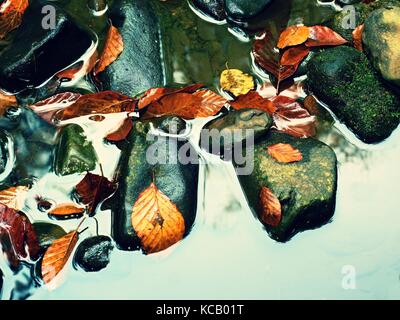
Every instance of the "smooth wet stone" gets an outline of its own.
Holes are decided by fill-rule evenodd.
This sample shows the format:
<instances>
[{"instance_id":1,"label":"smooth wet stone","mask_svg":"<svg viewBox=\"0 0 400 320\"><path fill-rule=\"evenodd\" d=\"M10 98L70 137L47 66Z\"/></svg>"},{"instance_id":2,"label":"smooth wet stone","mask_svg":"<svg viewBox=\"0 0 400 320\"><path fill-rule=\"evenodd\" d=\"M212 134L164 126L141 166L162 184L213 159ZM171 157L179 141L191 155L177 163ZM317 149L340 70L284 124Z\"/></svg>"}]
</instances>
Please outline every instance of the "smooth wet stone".
<instances>
[{"instance_id":1,"label":"smooth wet stone","mask_svg":"<svg viewBox=\"0 0 400 320\"><path fill-rule=\"evenodd\" d=\"M110 261L110 255L114 247L111 239L107 236L95 236L84 240L80 243L75 254L74 259L74 263L87 272L97 272L101 270L106 268Z\"/></svg>"},{"instance_id":2,"label":"smooth wet stone","mask_svg":"<svg viewBox=\"0 0 400 320\"><path fill-rule=\"evenodd\" d=\"M0 175L4 172L7 162L8 158L7 143L7 139L4 131L0 130Z\"/></svg>"},{"instance_id":3,"label":"smooth wet stone","mask_svg":"<svg viewBox=\"0 0 400 320\"><path fill-rule=\"evenodd\" d=\"M55 168L55 173L62 176L94 170L96 166L97 158L94 148L91 142L87 141L84 131L79 125L73 124L64 127L62 130L58 139L58 145L56 149L56 154L54 166Z\"/></svg>"},{"instance_id":4,"label":"smooth wet stone","mask_svg":"<svg viewBox=\"0 0 400 320\"><path fill-rule=\"evenodd\" d=\"M250 0L252 1L246 0L225 0L225 6L227 14L234 19L243 20L249 19L261 13L273 0Z\"/></svg>"},{"instance_id":5,"label":"smooth wet stone","mask_svg":"<svg viewBox=\"0 0 400 320\"><path fill-rule=\"evenodd\" d=\"M392 9L380 9L373 12L365 21L363 35L363 42L365 49L369 56L374 66L380 73L384 79L400 87L400 6Z\"/></svg>"},{"instance_id":6,"label":"smooth wet stone","mask_svg":"<svg viewBox=\"0 0 400 320\"><path fill-rule=\"evenodd\" d=\"M335 48L327 49L315 55L309 63L307 84L310 90L332 110L338 118L362 140L367 143L379 142L389 137L399 124L400 99L384 85L364 54L351 47L341 46Z\"/></svg>"},{"instance_id":7,"label":"smooth wet stone","mask_svg":"<svg viewBox=\"0 0 400 320\"><path fill-rule=\"evenodd\" d=\"M56 6L56 25L54 29L46 29L42 27L42 20L44 16L41 11L43 6L46 2L32 2L26 11L21 25L15 32L15 37L10 45L5 48L1 53L0 58L0 88L11 93L16 93L21 91L28 87L37 87L45 82L57 73L77 60L85 53L92 43L92 39L90 34L77 26L67 14L60 8ZM52 1L51 5L56 5Z\"/></svg>"},{"instance_id":8,"label":"smooth wet stone","mask_svg":"<svg viewBox=\"0 0 400 320\"><path fill-rule=\"evenodd\" d=\"M212 121L205 126L200 144L206 150L211 153L222 155L226 152L231 152L235 146L240 146L248 141L253 141L260 138L267 133L273 122L271 117L268 113L255 109L243 109L230 112L227 114Z\"/></svg>"},{"instance_id":9,"label":"smooth wet stone","mask_svg":"<svg viewBox=\"0 0 400 320\"><path fill-rule=\"evenodd\" d=\"M38 238L39 244L42 249L44 249L51 245L55 240L59 239L65 235L66 235L66 233L63 228L57 225L49 223L45 223L41 222L39 223L35 223L34 222L33 227Z\"/></svg>"},{"instance_id":10,"label":"smooth wet stone","mask_svg":"<svg viewBox=\"0 0 400 320\"><path fill-rule=\"evenodd\" d=\"M279 200L282 206L282 220L276 228L265 224L266 229L271 237L280 242L286 242L299 232L319 227L329 222L334 213L337 184L337 162L335 152L328 146L314 138L298 139L283 133L271 132L256 144L254 152L254 170L252 174L247 176L238 176L250 206L259 218L261 213L259 198L261 187L268 187ZM295 163L279 163L271 157L267 151L268 147L278 143L287 143L298 149L303 154L303 160Z\"/></svg>"},{"instance_id":11,"label":"smooth wet stone","mask_svg":"<svg viewBox=\"0 0 400 320\"><path fill-rule=\"evenodd\" d=\"M135 122L126 144L123 148L115 179L118 184L118 190L111 200L104 205L112 210L112 236L118 247L123 250L135 250L140 248L140 242L131 224L131 215L133 206L141 193L151 185L154 176L156 186L175 204L184 217L185 223L185 236L189 233L194 222L196 214L197 202L198 172L198 164L182 164L177 157L178 148L184 145L186 141L179 141L175 139L157 138L153 141L146 139L152 121L157 129L165 121L169 122L168 118L139 122ZM156 149L164 161L155 161L153 156L146 156L147 151L151 155L157 154ZM197 160L198 156L191 150L193 157Z\"/></svg>"},{"instance_id":12,"label":"smooth wet stone","mask_svg":"<svg viewBox=\"0 0 400 320\"><path fill-rule=\"evenodd\" d=\"M103 86L102 90L113 90L131 96L136 95L150 88L164 86L164 73L161 58L161 47L159 39L159 26L157 17L152 7L148 0L116 0L111 8L110 17L114 26L117 27L123 38L125 49L115 62L114 62L103 72L99 74L99 78L102 82Z\"/></svg>"},{"instance_id":13,"label":"smooth wet stone","mask_svg":"<svg viewBox=\"0 0 400 320\"><path fill-rule=\"evenodd\" d=\"M186 123L182 118L174 116L173 116L165 118L158 126L157 129L162 131L166 133L175 134L181 134L185 131L187 127Z\"/></svg>"},{"instance_id":14,"label":"smooth wet stone","mask_svg":"<svg viewBox=\"0 0 400 320\"><path fill-rule=\"evenodd\" d=\"M0 132L6 132L10 140L11 147L13 151L15 160L13 169L4 181L0 181L0 186L20 185L21 183L30 182L34 179L38 179L51 170L53 160L54 148L56 144L56 128L46 122L29 109L20 107L21 108L9 108L3 117L0 117Z\"/></svg>"},{"instance_id":15,"label":"smooth wet stone","mask_svg":"<svg viewBox=\"0 0 400 320\"><path fill-rule=\"evenodd\" d=\"M226 18L226 14L224 4L224 0L193 0L193 4L201 11L207 15L219 21L221 21L225 19Z\"/></svg>"}]
</instances>

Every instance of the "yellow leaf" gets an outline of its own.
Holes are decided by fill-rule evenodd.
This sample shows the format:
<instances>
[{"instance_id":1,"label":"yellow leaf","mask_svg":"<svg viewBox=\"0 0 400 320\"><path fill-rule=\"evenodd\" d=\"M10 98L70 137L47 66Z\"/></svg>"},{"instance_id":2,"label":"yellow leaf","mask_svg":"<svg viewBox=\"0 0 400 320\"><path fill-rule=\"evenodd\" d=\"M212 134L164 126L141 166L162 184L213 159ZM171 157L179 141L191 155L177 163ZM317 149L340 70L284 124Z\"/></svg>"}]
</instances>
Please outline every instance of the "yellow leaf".
<instances>
[{"instance_id":1,"label":"yellow leaf","mask_svg":"<svg viewBox=\"0 0 400 320\"><path fill-rule=\"evenodd\" d=\"M254 89L255 85L254 80L252 76L244 73L240 70L236 69L227 69L222 72L220 79L220 84L223 90L230 92L236 96L244 95Z\"/></svg>"},{"instance_id":2,"label":"yellow leaf","mask_svg":"<svg viewBox=\"0 0 400 320\"><path fill-rule=\"evenodd\" d=\"M154 253L166 249L179 241L183 238L185 231L185 223L182 215L174 203L163 193L158 189L153 182L149 187L140 194L133 207L131 219L132 225L141 242L143 248L146 253Z\"/></svg>"},{"instance_id":3,"label":"yellow leaf","mask_svg":"<svg viewBox=\"0 0 400 320\"><path fill-rule=\"evenodd\" d=\"M10 208L20 211L24 206L25 201L27 193L29 189L28 187L24 186L18 186L16 187L12 187L5 190L0 191L0 202Z\"/></svg>"},{"instance_id":4,"label":"yellow leaf","mask_svg":"<svg viewBox=\"0 0 400 320\"><path fill-rule=\"evenodd\" d=\"M41 266L42 278L46 284L50 283L59 273L63 268L67 262L78 240L78 235L77 230L69 233L63 237L54 241L47 250L44 255Z\"/></svg>"}]
</instances>

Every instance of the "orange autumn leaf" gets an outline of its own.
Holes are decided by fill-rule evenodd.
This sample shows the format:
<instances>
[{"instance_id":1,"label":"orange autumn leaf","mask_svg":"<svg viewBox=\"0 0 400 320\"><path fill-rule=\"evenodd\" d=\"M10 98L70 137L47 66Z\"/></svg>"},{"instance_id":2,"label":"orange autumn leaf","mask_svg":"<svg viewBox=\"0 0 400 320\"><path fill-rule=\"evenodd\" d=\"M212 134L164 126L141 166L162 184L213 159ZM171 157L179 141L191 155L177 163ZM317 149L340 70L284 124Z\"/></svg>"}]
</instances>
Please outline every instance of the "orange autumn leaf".
<instances>
[{"instance_id":1,"label":"orange autumn leaf","mask_svg":"<svg viewBox=\"0 0 400 320\"><path fill-rule=\"evenodd\" d=\"M19 27L22 21L23 15L25 11L29 5L29 0L8 0L3 2L0 8L0 39L3 39L7 34L9 32Z\"/></svg>"},{"instance_id":2,"label":"orange autumn leaf","mask_svg":"<svg viewBox=\"0 0 400 320\"><path fill-rule=\"evenodd\" d=\"M133 128L133 123L132 119L128 117L123 122L118 128L118 129L110 133L106 136L106 140L112 142L116 142L121 141L126 139Z\"/></svg>"},{"instance_id":3,"label":"orange autumn leaf","mask_svg":"<svg viewBox=\"0 0 400 320\"><path fill-rule=\"evenodd\" d=\"M4 113L8 108L17 106L18 104L15 96L9 95L5 95L0 92L0 116L4 115Z\"/></svg>"},{"instance_id":4,"label":"orange autumn leaf","mask_svg":"<svg viewBox=\"0 0 400 320\"><path fill-rule=\"evenodd\" d=\"M236 110L251 108L254 109L258 109L269 113L270 114L274 113L277 109L273 102L272 102L268 99L263 98L257 91L251 91L245 95L241 95L234 101L229 104Z\"/></svg>"},{"instance_id":5,"label":"orange autumn leaf","mask_svg":"<svg viewBox=\"0 0 400 320\"><path fill-rule=\"evenodd\" d=\"M353 43L355 48L360 51L364 51L363 50L362 36L364 28L364 24L363 24L359 26L352 32L353 39Z\"/></svg>"},{"instance_id":6,"label":"orange autumn leaf","mask_svg":"<svg viewBox=\"0 0 400 320\"><path fill-rule=\"evenodd\" d=\"M268 147L268 153L277 161L283 163L289 163L301 161L303 158L301 152L297 149L293 148L290 144L277 143L279 144L272 145Z\"/></svg>"},{"instance_id":7,"label":"orange autumn leaf","mask_svg":"<svg viewBox=\"0 0 400 320\"><path fill-rule=\"evenodd\" d=\"M344 38L330 28L323 26L313 26L309 27L310 31L309 39L304 44L309 47L324 46L336 46L345 44L348 42Z\"/></svg>"},{"instance_id":8,"label":"orange autumn leaf","mask_svg":"<svg viewBox=\"0 0 400 320\"><path fill-rule=\"evenodd\" d=\"M123 39L118 29L111 25L108 33L104 48L94 72L95 75L103 71L117 59L124 49L124 44Z\"/></svg>"},{"instance_id":9,"label":"orange autumn leaf","mask_svg":"<svg viewBox=\"0 0 400 320\"><path fill-rule=\"evenodd\" d=\"M308 39L309 35L310 32L308 27L304 26L291 26L287 28L281 33L281 34L279 38L277 46L279 49L283 49L290 46L295 46L303 43Z\"/></svg>"},{"instance_id":10,"label":"orange autumn leaf","mask_svg":"<svg viewBox=\"0 0 400 320\"><path fill-rule=\"evenodd\" d=\"M43 258L41 266L41 270L42 278L46 284L50 283L60 272L63 268L67 262L78 240L78 234L77 230L69 233L63 237L54 241L46 251Z\"/></svg>"},{"instance_id":11,"label":"orange autumn leaf","mask_svg":"<svg viewBox=\"0 0 400 320\"><path fill-rule=\"evenodd\" d=\"M147 254L159 252L166 249L179 241L183 238L185 231L185 224L184 219L181 213L174 203L163 193L158 189L154 183L151 183L149 187L140 194L133 207L131 219L132 225L141 242L142 248Z\"/></svg>"},{"instance_id":12,"label":"orange autumn leaf","mask_svg":"<svg viewBox=\"0 0 400 320\"><path fill-rule=\"evenodd\" d=\"M28 187L24 186L17 186L15 187L11 187L7 189L0 191L0 202L8 207L18 211L22 210L24 206L27 193L29 189Z\"/></svg>"},{"instance_id":13,"label":"orange autumn leaf","mask_svg":"<svg viewBox=\"0 0 400 320\"><path fill-rule=\"evenodd\" d=\"M264 223L273 227L277 227L280 223L282 218L282 210L281 205L279 200L268 187L263 186L260 191L259 198L260 205L261 209L260 216L261 219Z\"/></svg>"},{"instance_id":14,"label":"orange autumn leaf","mask_svg":"<svg viewBox=\"0 0 400 320\"><path fill-rule=\"evenodd\" d=\"M83 213L85 212L85 208L83 207L77 206L76 204L72 203L67 203L63 204L60 204L50 211L49 214L50 215L54 217L63 218L70 218L72 217L77 218L82 217Z\"/></svg>"}]
</instances>

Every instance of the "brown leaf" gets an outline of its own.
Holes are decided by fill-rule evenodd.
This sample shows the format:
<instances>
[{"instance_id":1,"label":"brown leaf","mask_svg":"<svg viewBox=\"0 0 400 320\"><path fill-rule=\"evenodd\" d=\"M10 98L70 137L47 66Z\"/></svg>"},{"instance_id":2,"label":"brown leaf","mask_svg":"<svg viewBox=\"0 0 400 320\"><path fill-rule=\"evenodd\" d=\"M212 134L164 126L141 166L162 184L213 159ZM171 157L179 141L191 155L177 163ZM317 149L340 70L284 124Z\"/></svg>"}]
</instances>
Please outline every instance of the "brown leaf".
<instances>
[{"instance_id":1,"label":"brown leaf","mask_svg":"<svg viewBox=\"0 0 400 320\"><path fill-rule=\"evenodd\" d=\"M272 99L271 99L274 103L278 110L273 114L275 125L278 130L299 138L311 137L316 134L316 121L315 117L310 115L310 114L306 109L302 107L300 103L293 99L283 96L278 96Z\"/></svg>"},{"instance_id":2,"label":"brown leaf","mask_svg":"<svg viewBox=\"0 0 400 320\"><path fill-rule=\"evenodd\" d=\"M19 186L15 187L11 187L7 189L0 191L0 203L1 203L9 207L18 211L22 210L24 206L27 193L29 189L28 187L24 186Z\"/></svg>"},{"instance_id":3,"label":"brown leaf","mask_svg":"<svg viewBox=\"0 0 400 320\"><path fill-rule=\"evenodd\" d=\"M277 161L283 163L289 163L301 161L303 158L301 152L297 149L293 148L290 144L277 143L279 144L272 145L268 147L268 153Z\"/></svg>"},{"instance_id":4,"label":"brown leaf","mask_svg":"<svg viewBox=\"0 0 400 320\"><path fill-rule=\"evenodd\" d=\"M337 33L331 29L327 27L323 26L312 26L314 27L309 27L310 29L310 33L309 38L306 42L305 45L309 47L322 46L335 46L342 45L347 43L347 40L346 40Z\"/></svg>"},{"instance_id":5,"label":"brown leaf","mask_svg":"<svg viewBox=\"0 0 400 320\"><path fill-rule=\"evenodd\" d=\"M15 96L9 95L5 95L0 92L0 116L3 116L5 111L9 108L18 106L18 104Z\"/></svg>"},{"instance_id":6,"label":"brown leaf","mask_svg":"<svg viewBox=\"0 0 400 320\"><path fill-rule=\"evenodd\" d=\"M298 67L303 60L307 57L310 51L310 49L304 45L300 45L295 47L289 48L283 52L280 62L281 66L294 66L297 72Z\"/></svg>"},{"instance_id":7,"label":"brown leaf","mask_svg":"<svg viewBox=\"0 0 400 320\"><path fill-rule=\"evenodd\" d=\"M49 123L53 123L53 119L55 114L59 111L73 105L76 101L82 97L82 95L78 93L67 92L63 93L57 94L49 98L42 101L38 102L28 107L31 109L43 119Z\"/></svg>"},{"instance_id":8,"label":"brown leaf","mask_svg":"<svg viewBox=\"0 0 400 320\"><path fill-rule=\"evenodd\" d=\"M193 93L205 86L202 84L194 84L189 86L177 89L175 88L154 88L147 90L143 96L139 99L138 106L139 109L142 109L146 107L152 103L158 101L165 96L176 93Z\"/></svg>"},{"instance_id":9,"label":"brown leaf","mask_svg":"<svg viewBox=\"0 0 400 320\"><path fill-rule=\"evenodd\" d=\"M66 203L57 205L57 206L53 209L49 212L49 215L55 218L64 219L74 218L78 218L82 217L84 212L85 212L85 208L83 207L77 206L76 204L72 203Z\"/></svg>"},{"instance_id":10,"label":"brown leaf","mask_svg":"<svg viewBox=\"0 0 400 320\"><path fill-rule=\"evenodd\" d=\"M305 26L290 26L281 33L277 46L279 49L283 49L290 46L295 46L301 44L302 44L308 39L310 32L309 28Z\"/></svg>"},{"instance_id":11,"label":"brown leaf","mask_svg":"<svg viewBox=\"0 0 400 320\"><path fill-rule=\"evenodd\" d=\"M249 108L258 109L269 113L270 114L274 113L277 109L274 104L274 103L269 100L262 97L261 97L259 93L255 91L250 91L248 94L240 96L234 101L229 104L236 110L245 109Z\"/></svg>"},{"instance_id":12,"label":"brown leaf","mask_svg":"<svg viewBox=\"0 0 400 320\"><path fill-rule=\"evenodd\" d=\"M132 225L141 242L143 248L146 253L155 253L166 249L179 241L183 238L185 231L185 224L184 219L181 213L174 203L164 194L158 189L153 182L149 187L140 194L133 207L131 219Z\"/></svg>"},{"instance_id":13,"label":"brown leaf","mask_svg":"<svg viewBox=\"0 0 400 320\"><path fill-rule=\"evenodd\" d=\"M354 47L358 50L362 52L363 50L362 36L364 28L364 24L363 24L359 26L352 32L353 40Z\"/></svg>"},{"instance_id":14,"label":"brown leaf","mask_svg":"<svg viewBox=\"0 0 400 320\"><path fill-rule=\"evenodd\" d=\"M63 70L56 74L57 79L67 80L69 81L74 80L79 77L87 75L96 65L98 60L98 55L97 50L94 50L92 55L87 59L84 61L79 61L71 66L67 69Z\"/></svg>"},{"instance_id":15,"label":"brown leaf","mask_svg":"<svg viewBox=\"0 0 400 320\"><path fill-rule=\"evenodd\" d=\"M98 93L83 95L71 105L64 109L57 111L54 116L55 119L60 121L82 116L96 114L104 114L124 112L134 112L137 102L137 100L113 91L103 91Z\"/></svg>"},{"instance_id":16,"label":"brown leaf","mask_svg":"<svg viewBox=\"0 0 400 320\"><path fill-rule=\"evenodd\" d=\"M259 198L261 208L261 212L260 217L263 222L268 225L275 227L279 226L282 218L282 210L281 205L279 200L268 187L263 186L260 191Z\"/></svg>"},{"instance_id":17,"label":"brown leaf","mask_svg":"<svg viewBox=\"0 0 400 320\"><path fill-rule=\"evenodd\" d=\"M50 283L59 273L63 268L67 262L78 240L78 235L77 230L69 233L63 237L54 241L46 251L43 258L42 262L41 267L42 278L46 284Z\"/></svg>"},{"instance_id":18,"label":"brown leaf","mask_svg":"<svg viewBox=\"0 0 400 320\"><path fill-rule=\"evenodd\" d=\"M0 40L5 37L7 33L19 27L22 21L23 14L29 5L29 0L7 0L0 5Z\"/></svg>"},{"instance_id":19,"label":"brown leaf","mask_svg":"<svg viewBox=\"0 0 400 320\"><path fill-rule=\"evenodd\" d=\"M117 130L112 132L107 135L106 140L112 142L116 142L121 141L126 139L132 130L133 128L133 123L132 119L128 116L123 122Z\"/></svg>"},{"instance_id":20,"label":"brown leaf","mask_svg":"<svg viewBox=\"0 0 400 320\"><path fill-rule=\"evenodd\" d=\"M95 75L103 71L117 59L124 49L124 44L123 39L118 29L111 25L108 32L107 37L104 48L94 72Z\"/></svg>"},{"instance_id":21,"label":"brown leaf","mask_svg":"<svg viewBox=\"0 0 400 320\"><path fill-rule=\"evenodd\" d=\"M198 91L192 94L186 93L176 93L165 96L158 101L151 103L146 112L143 118L147 119L155 117L159 117L169 115L179 116L185 119L192 119L212 116L217 114L227 102L226 99L215 93L207 89Z\"/></svg>"},{"instance_id":22,"label":"brown leaf","mask_svg":"<svg viewBox=\"0 0 400 320\"><path fill-rule=\"evenodd\" d=\"M78 183L76 190L83 203L88 206L88 213L91 217L95 213L97 206L103 201L108 198L114 193L116 189L116 185L103 176L96 175L91 173L87 173L83 180Z\"/></svg>"}]
</instances>

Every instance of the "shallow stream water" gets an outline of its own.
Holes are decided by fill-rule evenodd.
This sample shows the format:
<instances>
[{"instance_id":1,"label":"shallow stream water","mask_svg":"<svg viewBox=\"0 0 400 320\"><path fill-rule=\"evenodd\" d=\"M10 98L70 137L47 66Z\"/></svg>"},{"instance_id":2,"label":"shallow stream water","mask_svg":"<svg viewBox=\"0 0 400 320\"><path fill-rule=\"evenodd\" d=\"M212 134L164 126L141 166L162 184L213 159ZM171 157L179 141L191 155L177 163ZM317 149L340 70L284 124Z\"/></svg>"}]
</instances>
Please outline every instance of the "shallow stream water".
<instances>
[{"instance_id":1,"label":"shallow stream water","mask_svg":"<svg viewBox=\"0 0 400 320\"><path fill-rule=\"evenodd\" d=\"M125 252L114 249L109 266L101 272L91 273L75 270L70 262L63 271L66 281L53 291L46 287L36 288L23 286L29 276L25 271L13 276L0 257L0 265L5 275L2 299L19 297L13 289L19 285L31 299L288 299L391 299L400 298L400 212L398 208L398 183L400 176L398 165L400 150L400 130L396 130L389 139L377 145L365 145L321 107L324 118L319 127L318 138L334 148L338 159L339 179L335 214L331 222L319 229L303 232L284 245L271 240L248 206L232 166L206 153L201 154L197 219L192 231L183 241L163 252L147 256L139 252ZM205 21L192 11L185 1L171 1L164 3L155 1L162 19L162 34L167 85L180 84L203 83L218 91L219 74L227 66L255 74L250 53L252 45L225 24L218 25ZM83 178L79 175L61 178L49 172L33 186L23 211L34 221L49 221L47 217L37 210L34 195L41 194L58 202L67 202L72 188ZM105 176L111 178L118 160L118 148L106 145L99 138L99 132L109 124L117 124L125 115L107 115L103 122L94 122L85 117L69 121L79 123L93 142L102 164ZM97 215L100 234L110 234L110 211L103 211ZM190 141L196 145L199 131L206 120L191 121ZM90 219L83 224L89 227L82 239L96 233L96 224ZM79 1L69 1L70 12L79 17L85 18L76 5ZM76 220L56 222L68 231L76 227ZM346 274L355 271L355 286L346 285ZM325 12L326 7L318 7L315 12ZM267 81L258 75L258 83Z\"/></svg>"}]
</instances>

